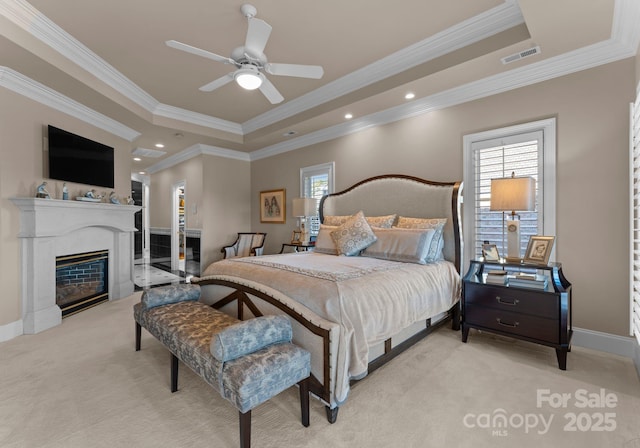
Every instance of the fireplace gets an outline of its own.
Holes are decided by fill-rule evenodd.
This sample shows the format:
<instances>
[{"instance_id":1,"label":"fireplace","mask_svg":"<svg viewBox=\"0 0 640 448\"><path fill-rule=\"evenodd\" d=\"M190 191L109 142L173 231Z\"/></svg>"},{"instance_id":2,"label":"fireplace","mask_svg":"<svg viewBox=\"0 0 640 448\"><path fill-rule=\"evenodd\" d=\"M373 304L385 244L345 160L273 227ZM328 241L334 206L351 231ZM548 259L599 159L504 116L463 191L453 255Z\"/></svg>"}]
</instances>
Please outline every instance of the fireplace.
<instances>
[{"instance_id":1,"label":"fireplace","mask_svg":"<svg viewBox=\"0 0 640 448\"><path fill-rule=\"evenodd\" d=\"M141 207L125 205L65 200L30 198L12 198L11 200L20 210L21 268L22 318L24 334L37 333L62 323L62 310L57 300L58 294L56 274L57 259L66 257L71 254L82 254L106 251L109 257L104 261L106 292L98 300L116 300L132 294L134 290L133 275L133 250L134 214ZM87 298L69 300L80 307Z\"/></svg>"},{"instance_id":2,"label":"fireplace","mask_svg":"<svg viewBox=\"0 0 640 448\"><path fill-rule=\"evenodd\" d=\"M89 252L56 257L56 303L61 309L63 318L108 300L108 250Z\"/></svg>"}]
</instances>

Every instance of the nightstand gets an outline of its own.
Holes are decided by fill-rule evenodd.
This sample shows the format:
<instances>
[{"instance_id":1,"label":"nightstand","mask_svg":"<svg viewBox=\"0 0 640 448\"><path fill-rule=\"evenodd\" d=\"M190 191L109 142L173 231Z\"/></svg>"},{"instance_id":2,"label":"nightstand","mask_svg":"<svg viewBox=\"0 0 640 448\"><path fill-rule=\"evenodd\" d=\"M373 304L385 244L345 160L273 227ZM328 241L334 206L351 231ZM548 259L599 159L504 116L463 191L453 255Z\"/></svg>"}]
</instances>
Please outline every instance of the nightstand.
<instances>
[{"instance_id":1,"label":"nightstand","mask_svg":"<svg viewBox=\"0 0 640 448\"><path fill-rule=\"evenodd\" d=\"M280 254L284 253L286 247L293 248L292 252L296 252L312 250L315 246L315 242L314 244L292 243L283 243L281 249Z\"/></svg>"},{"instance_id":2,"label":"nightstand","mask_svg":"<svg viewBox=\"0 0 640 448\"><path fill-rule=\"evenodd\" d=\"M561 263L553 263L543 266L515 263L506 263L486 262L482 260L473 260L467 273L463 279L462 306L462 342L467 342L470 327L555 348L560 370L566 370L567 354L570 350L572 333L571 301L571 285L563 275ZM540 278L547 278L546 287L529 287L508 285L508 281L519 273L535 274ZM495 270L507 271L505 284L486 283L486 271Z\"/></svg>"}]
</instances>

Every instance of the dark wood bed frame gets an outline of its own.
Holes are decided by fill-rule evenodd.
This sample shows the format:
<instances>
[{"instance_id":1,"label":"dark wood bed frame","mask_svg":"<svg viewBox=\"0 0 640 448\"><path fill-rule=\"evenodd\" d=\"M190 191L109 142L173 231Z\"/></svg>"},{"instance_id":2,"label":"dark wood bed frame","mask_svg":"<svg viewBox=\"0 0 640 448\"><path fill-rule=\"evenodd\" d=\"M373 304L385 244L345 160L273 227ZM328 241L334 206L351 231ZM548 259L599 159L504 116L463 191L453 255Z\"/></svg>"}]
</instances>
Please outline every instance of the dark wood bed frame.
<instances>
[{"instance_id":1,"label":"dark wood bed frame","mask_svg":"<svg viewBox=\"0 0 640 448\"><path fill-rule=\"evenodd\" d=\"M267 293L246 285L220 278L203 277L205 278L195 278L191 281L202 286L211 285L218 285L230 288L234 291L212 304L217 310L235 303L235 312L238 318L242 320L255 316L262 316L263 313L252 298L257 298L262 300L286 314L306 328L310 332L322 339L324 356L323 369L324 383L312 375L310 385L310 391L326 403L330 403L331 398L330 383L330 351L330 331L311 322L301 314ZM320 218L322 222L325 215L325 201L345 195L371 182L382 181L390 179L396 179L443 187L451 189L451 212L452 220L449 232L449 241L455 241L455 248L450 252L448 259L455 263L456 268L460 274L461 267L460 196L462 186L460 182L445 183L428 181L414 177L402 175L385 175L364 180L344 191L323 197L320 203ZM384 342L384 353L369 363L368 375L413 345L450 320L453 331L460 331L460 310L459 302L448 310L446 317L434 323L427 319L424 328L398 344L393 345L391 337ZM339 408L326 405L327 420L332 424L336 421ZM245 315L247 310L251 315ZM369 216L376 215L370 212Z\"/></svg>"}]
</instances>

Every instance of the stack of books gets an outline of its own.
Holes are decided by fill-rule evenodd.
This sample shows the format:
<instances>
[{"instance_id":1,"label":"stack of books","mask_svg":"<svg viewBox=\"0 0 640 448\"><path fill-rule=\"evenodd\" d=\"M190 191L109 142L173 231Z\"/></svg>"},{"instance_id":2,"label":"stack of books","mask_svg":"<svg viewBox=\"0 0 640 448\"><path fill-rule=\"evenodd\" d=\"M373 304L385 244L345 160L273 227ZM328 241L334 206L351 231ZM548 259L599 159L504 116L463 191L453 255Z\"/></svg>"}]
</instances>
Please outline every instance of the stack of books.
<instances>
[{"instance_id":1,"label":"stack of books","mask_svg":"<svg viewBox=\"0 0 640 448\"><path fill-rule=\"evenodd\" d=\"M485 283L491 284L495 284L504 285L506 282L507 275L507 271L501 270L492 270L488 271L485 279Z\"/></svg>"},{"instance_id":2,"label":"stack of books","mask_svg":"<svg viewBox=\"0 0 640 448\"><path fill-rule=\"evenodd\" d=\"M542 289L546 289L548 284L548 280L547 276L543 275L531 274L519 273L514 276L510 276L508 279L508 285L510 286L528 288Z\"/></svg>"}]
</instances>

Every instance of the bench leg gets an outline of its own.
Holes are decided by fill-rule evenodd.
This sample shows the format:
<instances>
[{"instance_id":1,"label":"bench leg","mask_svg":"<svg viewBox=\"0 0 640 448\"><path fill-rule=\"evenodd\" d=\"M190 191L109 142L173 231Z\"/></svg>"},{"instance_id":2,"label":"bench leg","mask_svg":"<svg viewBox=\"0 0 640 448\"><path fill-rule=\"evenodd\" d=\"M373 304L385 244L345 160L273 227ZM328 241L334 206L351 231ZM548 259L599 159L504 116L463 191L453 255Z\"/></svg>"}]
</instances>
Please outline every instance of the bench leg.
<instances>
[{"instance_id":1,"label":"bench leg","mask_svg":"<svg viewBox=\"0 0 640 448\"><path fill-rule=\"evenodd\" d=\"M178 389L178 359L172 352L171 355L171 391L172 393L177 391Z\"/></svg>"},{"instance_id":2,"label":"bench leg","mask_svg":"<svg viewBox=\"0 0 640 448\"><path fill-rule=\"evenodd\" d=\"M300 399L302 422L303 426L307 427L310 425L309 406L309 377L306 378L298 383L299 387Z\"/></svg>"},{"instance_id":3,"label":"bench leg","mask_svg":"<svg viewBox=\"0 0 640 448\"><path fill-rule=\"evenodd\" d=\"M240 448L250 448L251 434L251 410L244 413L240 412L239 415L240 439Z\"/></svg>"},{"instance_id":4,"label":"bench leg","mask_svg":"<svg viewBox=\"0 0 640 448\"><path fill-rule=\"evenodd\" d=\"M135 347L136 351L140 351L141 345L141 325L137 322L134 324L136 325L135 332Z\"/></svg>"}]
</instances>

